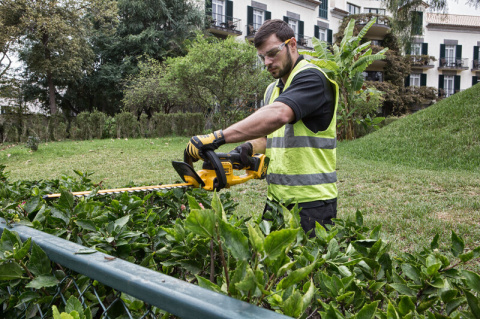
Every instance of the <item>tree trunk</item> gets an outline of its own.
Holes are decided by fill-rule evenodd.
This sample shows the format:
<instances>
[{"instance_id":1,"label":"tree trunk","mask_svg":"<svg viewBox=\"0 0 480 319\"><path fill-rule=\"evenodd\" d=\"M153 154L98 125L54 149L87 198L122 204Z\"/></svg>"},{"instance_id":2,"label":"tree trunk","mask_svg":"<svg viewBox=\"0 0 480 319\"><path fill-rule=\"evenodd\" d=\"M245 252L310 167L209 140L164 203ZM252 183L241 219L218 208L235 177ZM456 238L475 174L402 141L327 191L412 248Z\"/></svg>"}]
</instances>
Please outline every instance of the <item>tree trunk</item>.
<instances>
[{"instance_id":1,"label":"tree trunk","mask_svg":"<svg viewBox=\"0 0 480 319\"><path fill-rule=\"evenodd\" d=\"M52 77L50 72L47 72L47 79L49 90L49 102L51 115L53 115L57 113L57 109L55 95L55 88Z\"/></svg>"}]
</instances>

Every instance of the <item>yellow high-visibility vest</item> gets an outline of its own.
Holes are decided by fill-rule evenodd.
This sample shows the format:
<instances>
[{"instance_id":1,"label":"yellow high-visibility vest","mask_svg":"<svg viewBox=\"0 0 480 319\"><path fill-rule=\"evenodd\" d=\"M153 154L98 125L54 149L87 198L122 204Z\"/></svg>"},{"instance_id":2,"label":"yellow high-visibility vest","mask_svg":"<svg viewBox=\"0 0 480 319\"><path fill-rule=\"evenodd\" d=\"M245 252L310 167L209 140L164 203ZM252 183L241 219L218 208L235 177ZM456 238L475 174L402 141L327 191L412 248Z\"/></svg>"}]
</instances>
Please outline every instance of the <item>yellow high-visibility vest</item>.
<instances>
[{"instance_id":1,"label":"yellow high-visibility vest","mask_svg":"<svg viewBox=\"0 0 480 319\"><path fill-rule=\"evenodd\" d=\"M299 203L333 199L337 197L336 177L336 115L339 93L338 85L333 81L318 67L302 59L292 71L288 78L283 90L287 90L293 79L298 73L310 68L316 68L322 72L335 88L335 108L331 122L326 130L315 133L306 127L301 119L294 124L287 124L267 136L266 154L270 159L267 177L269 199L278 201L292 199ZM279 79L267 87L264 98L265 105L273 103L280 94L280 90L277 86Z\"/></svg>"}]
</instances>

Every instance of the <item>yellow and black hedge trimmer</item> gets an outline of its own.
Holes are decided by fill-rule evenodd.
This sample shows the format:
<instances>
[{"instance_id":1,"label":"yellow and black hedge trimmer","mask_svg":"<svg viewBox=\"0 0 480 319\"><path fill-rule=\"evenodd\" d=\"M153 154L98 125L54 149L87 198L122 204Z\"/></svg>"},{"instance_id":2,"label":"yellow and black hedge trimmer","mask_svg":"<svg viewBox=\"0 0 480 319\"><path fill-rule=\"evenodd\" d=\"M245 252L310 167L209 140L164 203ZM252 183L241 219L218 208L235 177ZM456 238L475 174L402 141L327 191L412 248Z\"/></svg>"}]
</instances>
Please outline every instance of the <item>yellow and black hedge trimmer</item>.
<instances>
[{"instance_id":1,"label":"yellow and black hedge trimmer","mask_svg":"<svg viewBox=\"0 0 480 319\"><path fill-rule=\"evenodd\" d=\"M202 188L210 191L228 188L233 185L244 183L252 179L263 179L266 175L269 160L264 154L256 154L248 158L250 164L246 166L241 163L240 154L236 153L216 153L211 150L205 152L206 160L204 161L202 169L197 172L193 169L193 160L185 153L184 158L184 162L172 161L172 165L185 183L124 188L100 190L96 191L95 195L116 194L127 192L131 193L136 192L166 190L177 188L186 188L190 187L197 188ZM88 196L93 191L84 191L80 192L73 192L72 194L77 197ZM57 198L62 195L58 193L43 196L46 199ZM242 170L246 169L246 174L238 176L234 175L234 170Z\"/></svg>"}]
</instances>

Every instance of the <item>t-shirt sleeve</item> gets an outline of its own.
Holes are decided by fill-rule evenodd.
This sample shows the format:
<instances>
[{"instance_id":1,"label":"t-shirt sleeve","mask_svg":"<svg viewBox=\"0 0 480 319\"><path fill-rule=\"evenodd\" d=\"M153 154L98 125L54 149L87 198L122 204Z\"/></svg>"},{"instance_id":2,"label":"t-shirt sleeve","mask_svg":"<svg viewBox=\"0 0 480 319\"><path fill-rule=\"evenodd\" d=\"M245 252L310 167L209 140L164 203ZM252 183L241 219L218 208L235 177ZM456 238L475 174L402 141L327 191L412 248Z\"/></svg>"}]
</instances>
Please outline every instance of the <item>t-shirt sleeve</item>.
<instances>
[{"instance_id":1,"label":"t-shirt sleeve","mask_svg":"<svg viewBox=\"0 0 480 319\"><path fill-rule=\"evenodd\" d=\"M323 106L327 100L331 100L331 88L326 78L319 70L312 68L298 73L294 78L288 88L277 97L275 101L278 101L286 104L294 111L295 119L291 124L292 124L314 113L318 114L319 108Z\"/></svg>"}]
</instances>

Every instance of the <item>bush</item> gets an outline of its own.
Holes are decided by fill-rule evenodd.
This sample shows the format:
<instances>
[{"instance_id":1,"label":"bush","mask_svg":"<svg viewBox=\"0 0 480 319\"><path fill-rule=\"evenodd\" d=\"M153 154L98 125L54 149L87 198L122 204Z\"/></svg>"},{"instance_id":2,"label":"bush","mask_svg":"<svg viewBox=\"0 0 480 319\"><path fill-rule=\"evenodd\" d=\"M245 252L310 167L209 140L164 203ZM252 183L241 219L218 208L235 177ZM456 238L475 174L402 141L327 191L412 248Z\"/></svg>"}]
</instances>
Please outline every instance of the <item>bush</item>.
<instances>
[{"instance_id":1,"label":"bush","mask_svg":"<svg viewBox=\"0 0 480 319\"><path fill-rule=\"evenodd\" d=\"M104 133L104 129L105 125L106 117L105 113L95 110L94 112L90 113L89 119L88 121L90 133L91 138L95 139L99 139L104 138L105 134Z\"/></svg>"},{"instance_id":2,"label":"bush","mask_svg":"<svg viewBox=\"0 0 480 319\"><path fill-rule=\"evenodd\" d=\"M81 180L65 177L61 180L34 182L22 181L10 183L0 164L0 192L3 196L0 216L6 219L7 225L20 222L99 251L190 282L196 282L199 286L297 318L394 318L477 318L480 301L480 275L466 269L480 257L480 247L466 247L462 238L452 231L448 251L441 251L439 235L435 236L428 247L416 252L391 252L391 245L383 240L380 227L370 228L364 224L362 213L356 212L354 220L335 219L335 225L326 229L317 224L314 237L310 238L300 227L299 208L289 210L280 205L275 205L269 220L251 217L240 217L235 214L235 204L228 193L208 195L205 191L196 189L185 191L180 189L146 194L130 194L126 192L117 196L90 197L76 202L68 190L92 190L94 186L86 173L77 172ZM46 254L30 240L22 243L17 235L5 228L0 241L0 268L6 279L0 282L0 295L9 297L2 299L3 313L8 318L20 318L25 310L22 306L28 296L30 302L47 312L56 288L51 282L63 279L66 275L57 265L48 262ZM109 301L114 292L98 284L99 299ZM59 191L63 194L56 202L45 201L41 196L52 191ZM86 307L98 307L97 303L86 300ZM72 284L63 295L69 295L75 292ZM140 306L130 310L142 312L145 308ZM38 289L33 294L29 286L33 285ZM27 269L41 270L27 273Z\"/></svg>"},{"instance_id":3,"label":"bush","mask_svg":"<svg viewBox=\"0 0 480 319\"><path fill-rule=\"evenodd\" d=\"M134 114L130 112L123 112L115 115L115 120L117 131L117 138L134 138L139 137L139 124Z\"/></svg>"}]
</instances>

